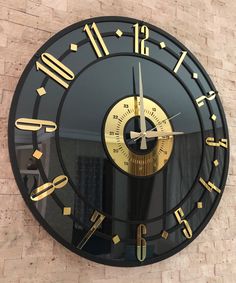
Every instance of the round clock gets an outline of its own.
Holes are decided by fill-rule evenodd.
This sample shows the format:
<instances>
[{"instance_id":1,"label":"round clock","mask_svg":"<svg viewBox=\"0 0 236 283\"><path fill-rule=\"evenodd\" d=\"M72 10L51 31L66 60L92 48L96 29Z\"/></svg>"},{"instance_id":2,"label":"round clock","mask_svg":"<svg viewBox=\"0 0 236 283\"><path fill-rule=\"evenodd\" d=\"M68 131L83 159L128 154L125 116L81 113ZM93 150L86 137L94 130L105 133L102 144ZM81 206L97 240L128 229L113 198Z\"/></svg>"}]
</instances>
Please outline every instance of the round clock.
<instances>
[{"instance_id":1,"label":"round clock","mask_svg":"<svg viewBox=\"0 0 236 283\"><path fill-rule=\"evenodd\" d=\"M59 32L41 47L28 64L17 86L10 111L9 126L9 145L10 157L15 177L24 200L40 224L59 242L77 254L100 263L118 266L138 266L157 262L176 253L188 245L204 228L212 216L221 198L226 180L229 160L229 145L226 121L218 93L206 72L190 51L176 39L162 30L147 23L134 19L118 17L101 17L87 20L73 25Z\"/></svg>"}]
</instances>

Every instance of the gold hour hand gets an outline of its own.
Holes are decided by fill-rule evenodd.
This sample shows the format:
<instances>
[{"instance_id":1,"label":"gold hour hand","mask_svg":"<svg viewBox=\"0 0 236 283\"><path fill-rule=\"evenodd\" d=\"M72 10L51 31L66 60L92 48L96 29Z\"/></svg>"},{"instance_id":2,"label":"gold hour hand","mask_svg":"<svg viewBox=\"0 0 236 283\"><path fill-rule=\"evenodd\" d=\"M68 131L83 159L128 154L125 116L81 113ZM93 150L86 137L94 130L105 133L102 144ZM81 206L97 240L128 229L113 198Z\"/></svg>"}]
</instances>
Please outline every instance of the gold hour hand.
<instances>
[{"instance_id":1,"label":"gold hour hand","mask_svg":"<svg viewBox=\"0 0 236 283\"><path fill-rule=\"evenodd\" d=\"M130 131L130 138L133 139L137 140L138 139L143 137L141 136L145 135L146 138L149 138L164 137L177 135L181 135L185 133L183 132L164 132L150 131L144 132L146 133L138 132Z\"/></svg>"}]
</instances>

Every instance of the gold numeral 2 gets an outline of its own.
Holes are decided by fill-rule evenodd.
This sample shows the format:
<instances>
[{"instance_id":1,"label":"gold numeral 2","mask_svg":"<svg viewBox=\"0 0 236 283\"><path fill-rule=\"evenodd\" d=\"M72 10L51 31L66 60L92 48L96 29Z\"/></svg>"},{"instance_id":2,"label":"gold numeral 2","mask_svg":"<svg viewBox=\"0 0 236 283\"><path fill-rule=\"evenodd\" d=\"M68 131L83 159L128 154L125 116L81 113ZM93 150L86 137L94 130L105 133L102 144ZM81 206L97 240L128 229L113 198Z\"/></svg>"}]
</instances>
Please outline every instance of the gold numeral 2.
<instances>
[{"instance_id":1,"label":"gold numeral 2","mask_svg":"<svg viewBox=\"0 0 236 283\"><path fill-rule=\"evenodd\" d=\"M144 25L140 28L138 23L137 23L133 25L135 34L134 39L134 51L135 53L139 53L143 55L149 56L149 47L147 47L145 46L145 42L149 37L149 31L148 27ZM141 32L144 36L144 38L139 43L139 38Z\"/></svg>"},{"instance_id":2,"label":"gold numeral 2","mask_svg":"<svg viewBox=\"0 0 236 283\"><path fill-rule=\"evenodd\" d=\"M45 132L50 133L50 132L54 132L57 128L57 126L54 122L46 120L33 119L27 118L20 118L15 121L15 125L18 129L28 131L36 131L40 130L44 125L45 129Z\"/></svg>"},{"instance_id":3,"label":"gold numeral 2","mask_svg":"<svg viewBox=\"0 0 236 283\"><path fill-rule=\"evenodd\" d=\"M39 70L43 72L49 76L58 83L65 88L69 88L69 84L62 79L64 79L70 81L72 81L75 77L74 73L67 67L52 55L48 53L43 53L41 56L41 58L44 64L48 66L47 67L37 61L36 64L36 68L39 72ZM54 72L50 71L48 67L50 67Z\"/></svg>"},{"instance_id":4,"label":"gold numeral 2","mask_svg":"<svg viewBox=\"0 0 236 283\"><path fill-rule=\"evenodd\" d=\"M91 29L90 28L87 24L85 25L84 30L87 34L96 53L98 57L102 57L103 56L97 43L94 38L93 34L92 34L91 30L92 28L93 29L98 40L105 55L109 55L109 52L104 41L98 28L96 24L97 23L93 23L91 27Z\"/></svg>"},{"instance_id":5,"label":"gold numeral 2","mask_svg":"<svg viewBox=\"0 0 236 283\"><path fill-rule=\"evenodd\" d=\"M54 178L52 182L48 182L42 185L35 189L31 192L30 197L32 201L37 201L41 200L46 197L53 193L55 189L59 189L65 187L68 182L68 177L64 175L57 176L59 177Z\"/></svg>"},{"instance_id":6,"label":"gold numeral 2","mask_svg":"<svg viewBox=\"0 0 236 283\"><path fill-rule=\"evenodd\" d=\"M228 140L226 139L220 139L217 143L214 138L215 137L208 137L206 140L206 144L210 146L223 147L227 149L228 147Z\"/></svg>"},{"instance_id":7,"label":"gold numeral 2","mask_svg":"<svg viewBox=\"0 0 236 283\"><path fill-rule=\"evenodd\" d=\"M137 228L137 259L141 262L145 260L146 256L146 245L147 247L146 240L142 236L147 234L147 230L145 225L144 224L140 224Z\"/></svg>"},{"instance_id":8,"label":"gold numeral 2","mask_svg":"<svg viewBox=\"0 0 236 283\"><path fill-rule=\"evenodd\" d=\"M209 101L213 100L214 98L215 100L216 94L214 91L210 91L207 96L204 95L199 97L199 98L196 99L196 104L197 102L198 107L202 107L204 105L204 101L205 99Z\"/></svg>"},{"instance_id":9,"label":"gold numeral 2","mask_svg":"<svg viewBox=\"0 0 236 283\"><path fill-rule=\"evenodd\" d=\"M95 210L90 219L90 221L94 223L87 233L86 234L81 241L78 246L79 249L82 249L87 242L99 227L105 218L105 216L96 210Z\"/></svg>"},{"instance_id":10,"label":"gold numeral 2","mask_svg":"<svg viewBox=\"0 0 236 283\"><path fill-rule=\"evenodd\" d=\"M185 56L187 55L187 51L182 51L182 54L175 66L173 72L177 73L177 72L179 69L184 60Z\"/></svg>"},{"instance_id":11,"label":"gold numeral 2","mask_svg":"<svg viewBox=\"0 0 236 283\"><path fill-rule=\"evenodd\" d=\"M181 207L174 212L174 213L177 220L179 224L182 224L183 223L185 227L182 231L185 237L188 239L192 238L192 231L190 226L187 220L185 219L181 219L184 217L184 213Z\"/></svg>"}]
</instances>

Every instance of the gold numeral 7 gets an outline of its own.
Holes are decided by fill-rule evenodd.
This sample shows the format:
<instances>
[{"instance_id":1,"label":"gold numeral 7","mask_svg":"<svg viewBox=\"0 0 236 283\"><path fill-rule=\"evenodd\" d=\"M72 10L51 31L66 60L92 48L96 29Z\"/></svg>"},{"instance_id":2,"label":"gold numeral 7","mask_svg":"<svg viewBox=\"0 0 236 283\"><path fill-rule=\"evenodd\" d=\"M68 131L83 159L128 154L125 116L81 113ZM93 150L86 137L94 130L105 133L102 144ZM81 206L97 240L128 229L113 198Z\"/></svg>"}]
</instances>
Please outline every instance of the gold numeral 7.
<instances>
[{"instance_id":1,"label":"gold numeral 7","mask_svg":"<svg viewBox=\"0 0 236 283\"><path fill-rule=\"evenodd\" d=\"M177 220L179 224L182 224L183 223L185 227L182 231L185 237L188 239L192 238L192 231L190 226L187 220L185 219L181 219L184 217L184 213L182 209L183 208L178 208L180 209L177 209L174 213Z\"/></svg>"}]
</instances>

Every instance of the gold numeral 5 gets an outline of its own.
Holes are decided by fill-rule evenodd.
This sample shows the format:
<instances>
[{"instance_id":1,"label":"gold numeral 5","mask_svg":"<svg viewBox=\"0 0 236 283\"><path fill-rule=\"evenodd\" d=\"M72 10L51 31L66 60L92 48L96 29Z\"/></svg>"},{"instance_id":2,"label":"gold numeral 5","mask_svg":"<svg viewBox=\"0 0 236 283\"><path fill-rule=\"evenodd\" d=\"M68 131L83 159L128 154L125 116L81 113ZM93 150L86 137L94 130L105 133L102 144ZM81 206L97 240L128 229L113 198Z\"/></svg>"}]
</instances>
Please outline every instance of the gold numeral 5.
<instances>
[{"instance_id":1,"label":"gold numeral 5","mask_svg":"<svg viewBox=\"0 0 236 283\"><path fill-rule=\"evenodd\" d=\"M183 223L185 227L182 231L185 237L188 239L192 238L192 231L190 226L187 220L185 219L181 219L184 217L184 213L182 209L183 208L178 208L180 209L177 209L174 213L177 220L179 224L182 224Z\"/></svg>"},{"instance_id":2,"label":"gold numeral 5","mask_svg":"<svg viewBox=\"0 0 236 283\"><path fill-rule=\"evenodd\" d=\"M140 224L137 228L137 259L141 262L145 260L146 256L146 245L147 247L146 240L142 236L147 234L147 230L145 225L144 224Z\"/></svg>"},{"instance_id":3,"label":"gold numeral 5","mask_svg":"<svg viewBox=\"0 0 236 283\"><path fill-rule=\"evenodd\" d=\"M48 66L46 67L44 65L37 61L36 64L36 69L39 70L43 72L49 76L58 83L65 88L69 88L69 84L62 79L64 79L70 81L72 81L75 77L74 73L67 67L52 55L48 53L43 53L41 56L41 58L44 64ZM55 72L53 72L48 68L47 67L49 67ZM57 75L55 74L56 72L57 74Z\"/></svg>"}]
</instances>

